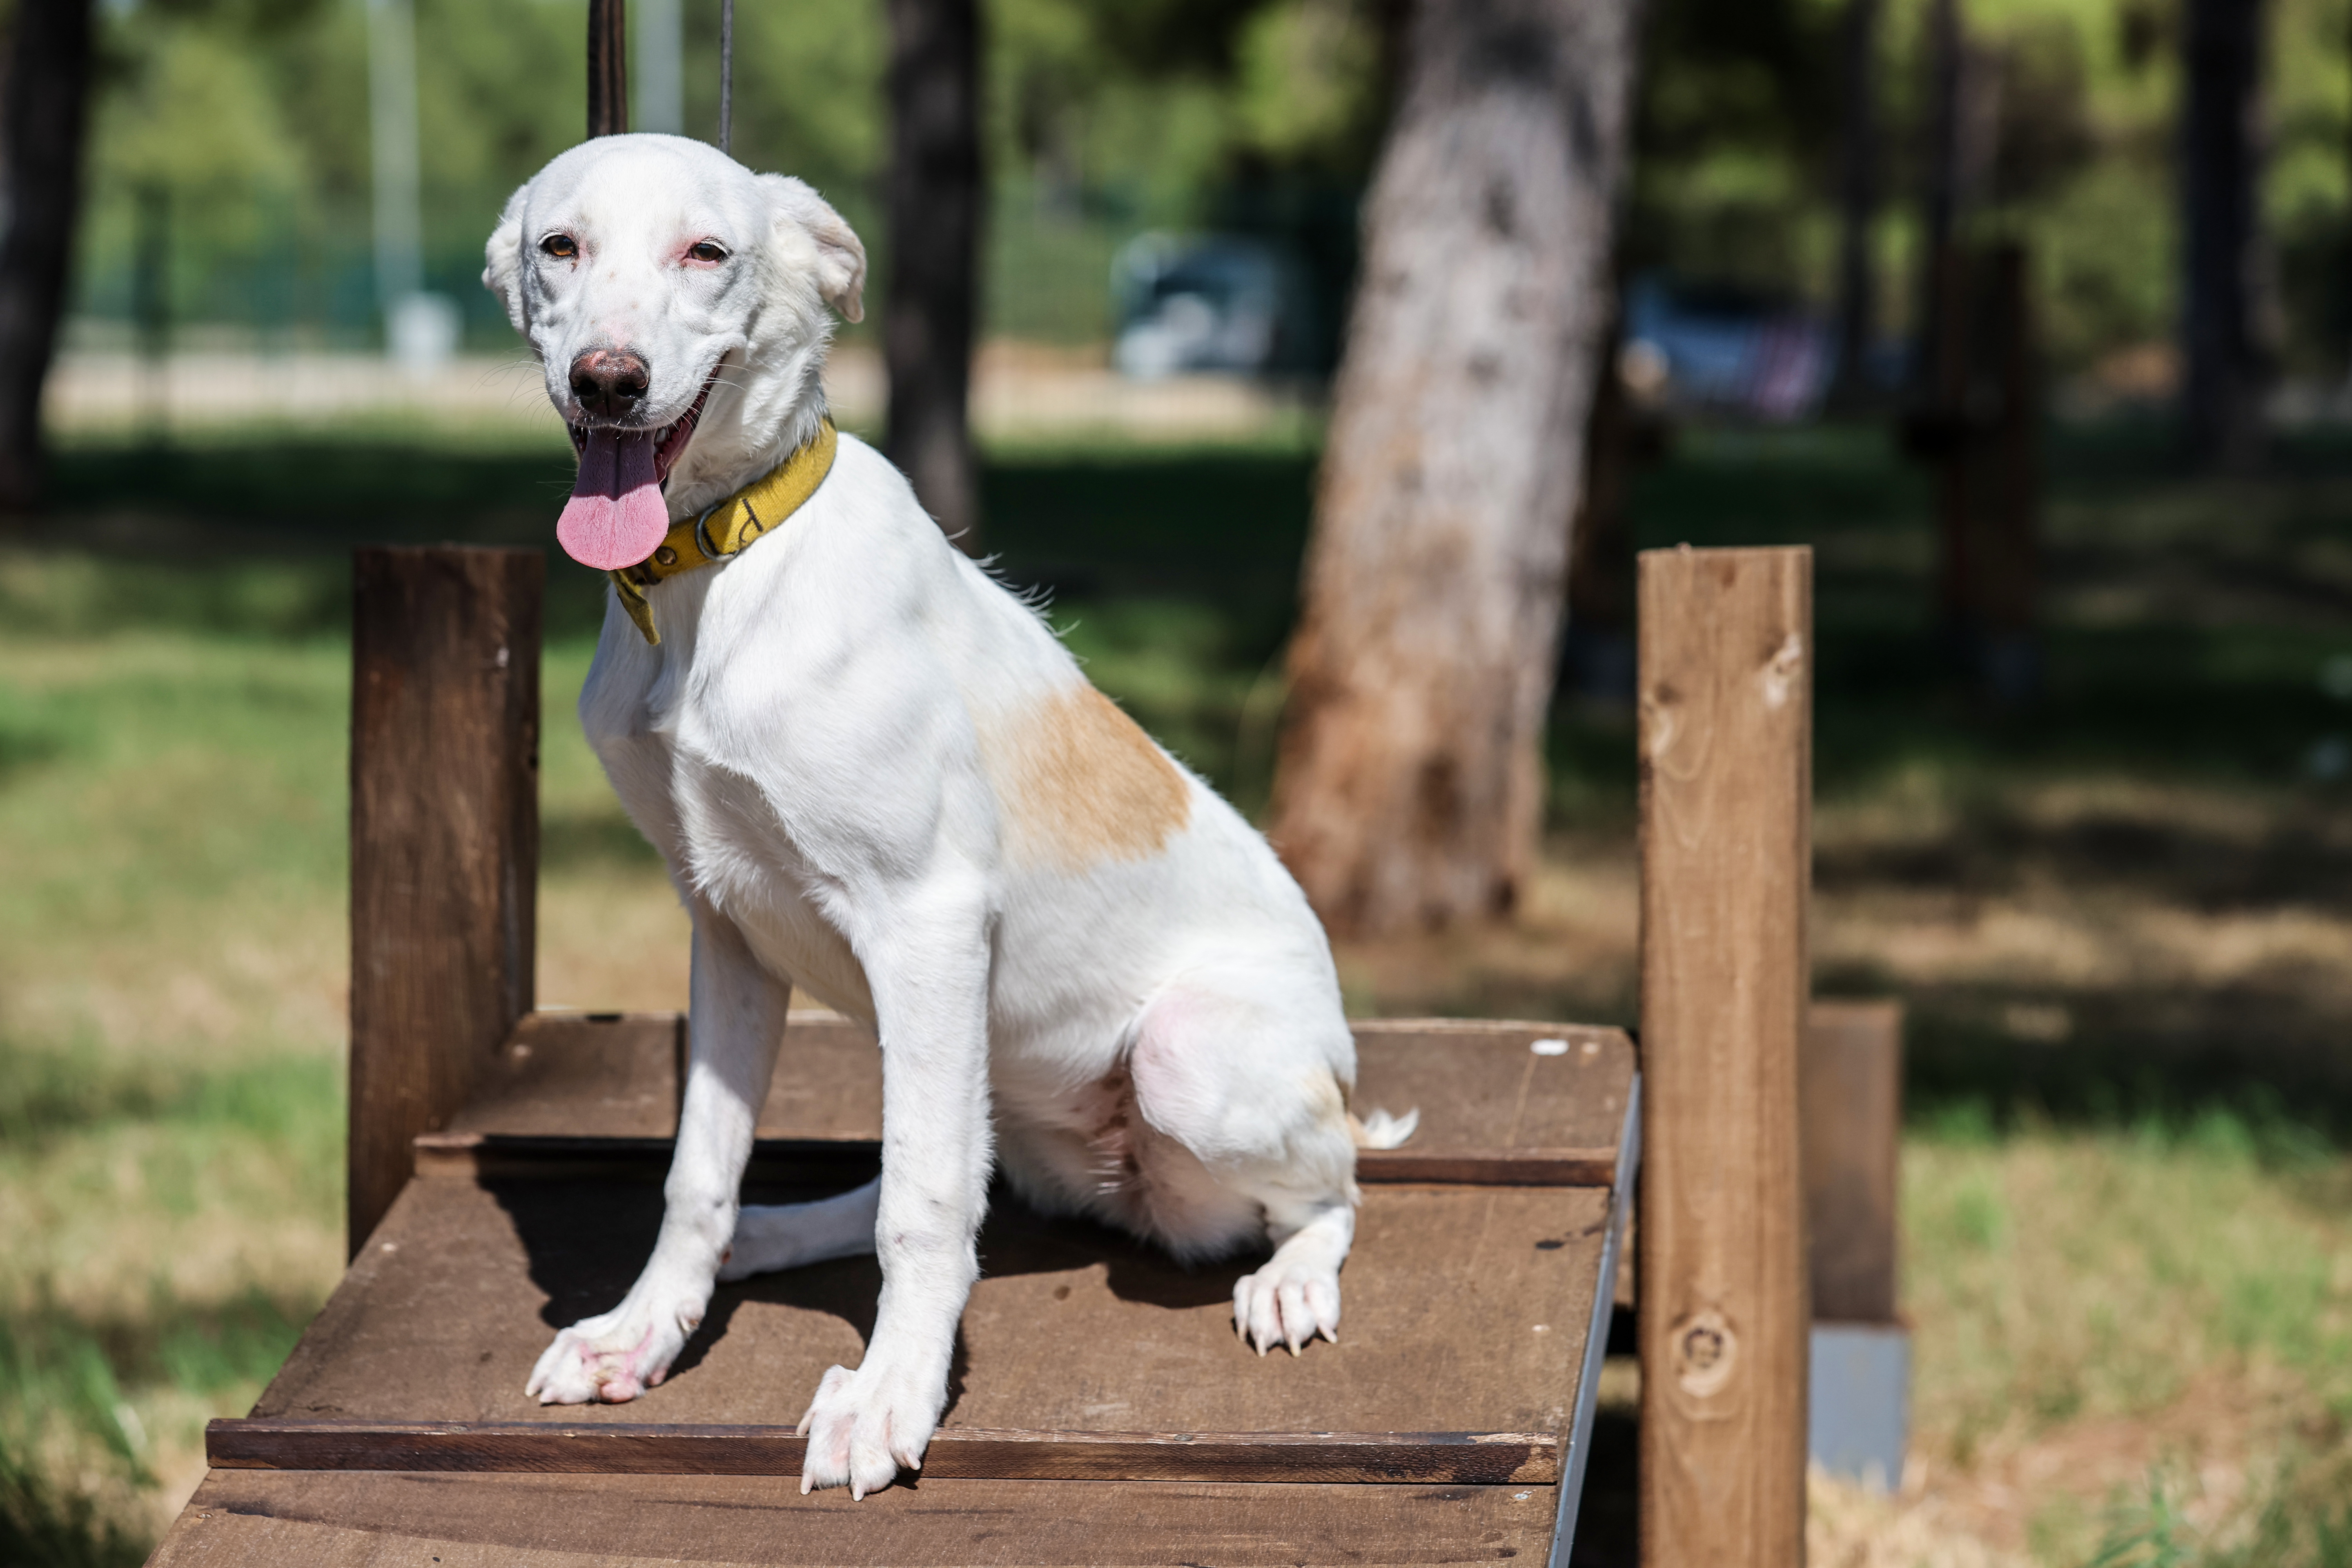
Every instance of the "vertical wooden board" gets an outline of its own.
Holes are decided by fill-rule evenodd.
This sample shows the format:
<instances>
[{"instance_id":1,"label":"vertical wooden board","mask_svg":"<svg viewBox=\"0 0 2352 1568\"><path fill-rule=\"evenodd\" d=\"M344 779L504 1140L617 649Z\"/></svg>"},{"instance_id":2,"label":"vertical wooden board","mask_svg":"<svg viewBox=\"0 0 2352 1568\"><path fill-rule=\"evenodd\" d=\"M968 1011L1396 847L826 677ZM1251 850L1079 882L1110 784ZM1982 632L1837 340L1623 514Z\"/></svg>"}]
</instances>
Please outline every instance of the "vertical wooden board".
<instances>
[{"instance_id":1,"label":"vertical wooden board","mask_svg":"<svg viewBox=\"0 0 2352 1568\"><path fill-rule=\"evenodd\" d=\"M409 1177L413 1137L443 1127L533 1001L542 554L536 551L436 547L355 552L351 777L351 1041L348 1240L354 1253Z\"/></svg>"},{"instance_id":2,"label":"vertical wooden board","mask_svg":"<svg viewBox=\"0 0 2352 1568\"><path fill-rule=\"evenodd\" d=\"M1839 1001L1815 1004L1805 1033L1801 1075L1802 1151L1812 1313L1817 1321L1886 1324L1895 1319L1902 1006L1894 1001Z\"/></svg>"},{"instance_id":3,"label":"vertical wooden board","mask_svg":"<svg viewBox=\"0 0 2352 1568\"><path fill-rule=\"evenodd\" d=\"M1810 854L1811 551L1797 549L1695 551L1645 552L1640 562L1640 766L1642 793L1643 1163L1640 1181L1643 1559L1645 1564L1728 1568L1802 1562L1808 1312L1799 1148L1799 1041L1808 990L1805 926Z\"/></svg>"}]
</instances>

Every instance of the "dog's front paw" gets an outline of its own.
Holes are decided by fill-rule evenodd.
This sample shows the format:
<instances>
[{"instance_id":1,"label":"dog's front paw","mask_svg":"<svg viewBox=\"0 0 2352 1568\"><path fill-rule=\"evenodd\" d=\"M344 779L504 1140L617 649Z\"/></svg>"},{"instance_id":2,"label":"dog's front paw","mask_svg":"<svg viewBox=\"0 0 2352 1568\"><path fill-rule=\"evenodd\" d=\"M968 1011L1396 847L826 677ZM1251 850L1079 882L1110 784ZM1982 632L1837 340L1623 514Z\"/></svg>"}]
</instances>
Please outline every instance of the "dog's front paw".
<instances>
[{"instance_id":1,"label":"dog's front paw","mask_svg":"<svg viewBox=\"0 0 2352 1568\"><path fill-rule=\"evenodd\" d=\"M944 1377L901 1372L870 1352L864 1364L855 1372L837 1365L828 1370L798 1428L807 1440L801 1492L846 1484L856 1500L889 1484L900 1468L918 1470L945 1401Z\"/></svg>"},{"instance_id":2,"label":"dog's front paw","mask_svg":"<svg viewBox=\"0 0 2352 1568\"><path fill-rule=\"evenodd\" d=\"M1295 1356L1318 1333L1336 1344L1340 1309L1340 1294L1337 1269L1318 1258L1286 1255L1287 1248L1279 1251L1261 1269L1236 1281L1233 1297L1236 1333L1264 1355L1276 1343L1284 1343Z\"/></svg>"},{"instance_id":3,"label":"dog's front paw","mask_svg":"<svg viewBox=\"0 0 2352 1568\"><path fill-rule=\"evenodd\" d=\"M562 1331L538 1361L525 1391L544 1404L625 1403L663 1382L671 1363L702 1318L700 1304L661 1310L640 1308L632 1299L611 1312L589 1319Z\"/></svg>"}]
</instances>

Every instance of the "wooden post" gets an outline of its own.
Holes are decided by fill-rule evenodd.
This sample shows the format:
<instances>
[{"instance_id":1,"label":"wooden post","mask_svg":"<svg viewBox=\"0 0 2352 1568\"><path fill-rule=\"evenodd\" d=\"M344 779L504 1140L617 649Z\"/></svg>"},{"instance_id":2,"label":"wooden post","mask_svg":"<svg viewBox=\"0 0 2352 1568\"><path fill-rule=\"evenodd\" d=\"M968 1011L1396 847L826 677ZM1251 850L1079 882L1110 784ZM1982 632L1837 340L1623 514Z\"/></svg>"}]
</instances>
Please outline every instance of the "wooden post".
<instances>
[{"instance_id":1,"label":"wooden post","mask_svg":"<svg viewBox=\"0 0 2352 1568\"><path fill-rule=\"evenodd\" d=\"M625 0L589 0L587 49L587 134L589 138L625 133L628 131L625 11Z\"/></svg>"},{"instance_id":2,"label":"wooden post","mask_svg":"<svg viewBox=\"0 0 2352 1568\"><path fill-rule=\"evenodd\" d=\"M1804 1039L1801 1072L1802 1164L1810 1240L1810 1278L1813 1318L1827 1321L1891 1325L1896 1318L1902 1005L1894 1001L1824 1001L1814 1004Z\"/></svg>"},{"instance_id":3,"label":"wooden post","mask_svg":"<svg viewBox=\"0 0 2352 1568\"><path fill-rule=\"evenodd\" d=\"M1808 991L1806 926L1810 864L1811 552L1808 549L1692 550L1644 552L1639 562L1643 1137L1639 1206L1642 1560L1646 1568L1788 1568L1804 1557L1808 1309L1799 1140L1799 1056Z\"/></svg>"},{"instance_id":4,"label":"wooden post","mask_svg":"<svg viewBox=\"0 0 2352 1568\"><path fill-rule=\"evenodd\" d=\"M348 1242L354 1255L411 1174L413 1137L441 1127L520 1018L533 1006L542 555L538 550L366 549L355 552L351 839L352 936Z\"/></svg>"}]
</instances>

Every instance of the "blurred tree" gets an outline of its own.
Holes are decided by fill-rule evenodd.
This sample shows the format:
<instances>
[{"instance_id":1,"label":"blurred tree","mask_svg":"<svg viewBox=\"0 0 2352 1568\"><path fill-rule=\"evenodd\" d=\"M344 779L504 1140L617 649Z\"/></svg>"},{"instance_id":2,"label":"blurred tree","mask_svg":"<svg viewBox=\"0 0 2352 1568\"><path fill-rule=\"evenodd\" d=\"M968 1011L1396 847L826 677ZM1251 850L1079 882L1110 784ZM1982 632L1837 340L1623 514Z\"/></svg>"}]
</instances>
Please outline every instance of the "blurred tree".
<instances>
[{"instance_id":1,"label":"blurred tree","mask_svg":"<svg viewBox=\"0 0 2352 1568\"><path fill-rule=\"evenodd\" d=\"M2187 0L2183 56L2186 81L2179 136L2184 268L2181 320L2185 432L2191 459L2205 466L2242 469L2260 459L2260 400L2265 367L2256 334L2260 233L2256 219L2261 163L2257 115L2266 0Z\"/></svg>"},{"instance_id":2,"label":"blurred tree","mask_svg":"<svg viewBox=\"0 0 2352 1568\"><path fill-rule=\"evenodd\" d=\"M1368 202L1366 272L1354 304L1319 486L1269 832L1327 923L1345 932L1392 931L1507 913L1535 864L1542 795L1539 743L1550 683L1594 372L1610 316L1609 260L1633 76L1635 0L1418 0L1401 56L1402 95Z\"/></svg>"},{"instance_id":3,"label":"blurred tree","mask_svg":"<svg viewBox=\"0 0 2352 1568\"><path fill-rule=\"evenodd\" d=\"M889 73L890 144L887 202L890 240L884 305L885 355L889 376L887 454L910 479L919 500L948 535L972 554L980 553L976 471L967 417L971 355L977 321L975 269L982 195L979 94L980 22L977 0L886 0L892 42Z\"/></svg>"},{"instance_id":4,"label":"blurred tree","mask_svg":"<svg viewBox=\"0 0 2352 1568\"><path fill-rule=\"evenodd\" d=\"M1813 292L1810 286L1827 282L1811 265L1808 231L1820 206L1839 132L1838 50L1832 15L1800 0L1654 0L1648 8L1636 110L1631 195L1621 257L1627 272L1656 268L1773 293Z\"/></svg>"},{"instance_id":5,"label":"blurred tree","mask_svg":"<svg viewBox=\"0 0 2352 1568\"><path fill-rule=\"evenodd\" d=\"M40 399L64 309L70 253L79 209L87 98L91 71L92 15L91 0L18 0L11 39L5 106L7 230L0 247L0 509L20 512L37 504L45 475Z\"/></svg>"}]
</instances>

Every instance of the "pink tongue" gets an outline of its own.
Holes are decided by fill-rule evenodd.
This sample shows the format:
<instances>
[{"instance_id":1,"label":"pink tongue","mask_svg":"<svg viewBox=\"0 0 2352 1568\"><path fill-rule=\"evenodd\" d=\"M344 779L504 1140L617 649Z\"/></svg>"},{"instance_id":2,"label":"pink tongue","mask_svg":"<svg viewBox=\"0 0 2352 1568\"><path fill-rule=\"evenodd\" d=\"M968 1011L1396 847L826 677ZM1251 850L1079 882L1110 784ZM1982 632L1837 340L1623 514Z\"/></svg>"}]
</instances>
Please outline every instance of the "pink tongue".
<instances>
[{"instance_id":1,"label":"pink tongue","mask_svg":"<svg viewBox=\"0 0 2352 1568\"><path fill-rule=\"evenodd\" d=\"M558 541L574 560L599 570L619 570L646 561L662 542L670 523L657 479L653 433L591 429L582 454L575 488L558 522Z\"/></svg>"}]
</instances>

